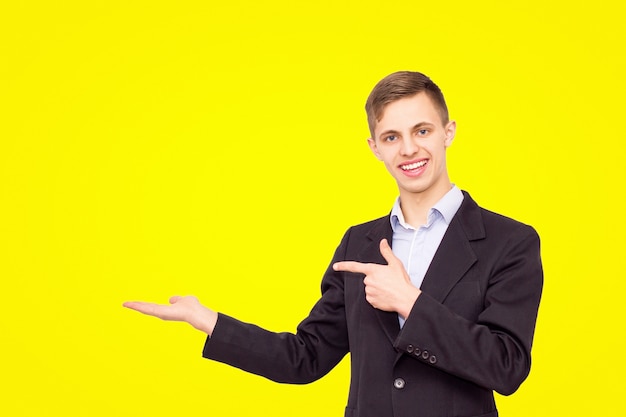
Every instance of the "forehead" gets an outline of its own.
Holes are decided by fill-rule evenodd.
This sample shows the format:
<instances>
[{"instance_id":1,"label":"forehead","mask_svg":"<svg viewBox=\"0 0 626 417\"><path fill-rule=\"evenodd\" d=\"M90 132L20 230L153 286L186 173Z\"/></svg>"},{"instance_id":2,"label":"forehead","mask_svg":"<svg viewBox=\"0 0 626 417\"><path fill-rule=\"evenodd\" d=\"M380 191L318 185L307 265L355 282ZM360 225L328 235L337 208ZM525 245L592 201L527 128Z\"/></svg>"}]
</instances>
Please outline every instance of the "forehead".
<instances>
[{"instance_id":1,"label":"forehead","mask_svg":"<svg viewBox=\"0 0 626 417\"><path fill-rule=\"evenodd\" d=\"M385 106L380 119L376 125L375 131L379 132L387 130L400 130L412 127L419 123L442 124L442 120L437 107L426 93L422 92L415 95L394 101Z\"/></svg>"}]
</instances>

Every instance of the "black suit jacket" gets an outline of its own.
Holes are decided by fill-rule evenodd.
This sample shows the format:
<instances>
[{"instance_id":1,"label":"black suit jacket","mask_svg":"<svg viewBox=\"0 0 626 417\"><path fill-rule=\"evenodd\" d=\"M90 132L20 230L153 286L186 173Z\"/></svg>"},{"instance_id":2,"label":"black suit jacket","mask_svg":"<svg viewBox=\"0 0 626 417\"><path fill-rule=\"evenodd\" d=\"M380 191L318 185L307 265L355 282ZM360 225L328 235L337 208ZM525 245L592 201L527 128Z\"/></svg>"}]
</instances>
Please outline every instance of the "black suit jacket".
<instances>
[{"instance_id":1,"label":"black suit jacket","mask_svg":"<svg viewBox=\"0 0 626 417\"><path fill-rule=\"evenodd\" d=\"M308 383L326 375L349 351L351 355L351 383L345 417L451 417L497 417L493 391L507 395L513 393L527 376L530 369L532 340L543 281L538 235L531 227L480 208L466 192L464 201L450 224L425 276L419 296L403 328L399 327L397 314L374 309L365 299L362 274L332 271L332 263L343 260L386 263L379 251L379 241L384 238L392 242L392 231L388 216L350 228L344 236L322 281L322 296L298 327L296 334L270 332L221 314L212 336L205 345L202 355L284 383Z\"/></svg>"}]
</instances>

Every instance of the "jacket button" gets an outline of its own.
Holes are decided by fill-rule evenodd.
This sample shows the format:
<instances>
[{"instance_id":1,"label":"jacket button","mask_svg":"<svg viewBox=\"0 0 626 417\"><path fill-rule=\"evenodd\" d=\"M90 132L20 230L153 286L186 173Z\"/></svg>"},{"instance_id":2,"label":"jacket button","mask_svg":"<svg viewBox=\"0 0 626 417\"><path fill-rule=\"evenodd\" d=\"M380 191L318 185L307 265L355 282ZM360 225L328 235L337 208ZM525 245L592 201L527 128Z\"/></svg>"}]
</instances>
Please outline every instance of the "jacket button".
<instances>
[{"instance_id":1,"label":"jacket button","mask_svg":"<svg viewBox=\"0 0 626 417\"><path fill-rule=\"evenodd\" d=\"M426 360L429 359L430 355L428 351L426 350L424 350L421 355L422 359Z\"/></svg>"},{"instance_id":2,"label":"jacket button","mask_svg":"<svg viewBox=\"0 0 626 417\"><path fill-rule=\"evenodd\" d=\"M435 364L437 361L437 357L435 355L431 355L429 359L429 361L431 364Z\"/></svg>"},{"instance_id":3,"label":"jacket button","mask_svg":"<svg viewBox=\"0 0 626 417\"><path fill-rule=\"evenodd\" d=\"M397 389L403 389L405 386L405 380L401 378L396 378L394 381L394 387Z\"/></svg>"},{"instance_id":4,"label":"jacket button","mask_svg":"<svg viewBox=\"0 0 626 417\"><path fill-rule=\"evenodd\" d=\"M414 349L414 355L419 357L421 355L421 351L420 348L416 347Z\"/></svg>"},{"instance_id":5,"label":"jacket button","mask_svg":"<svg viewBox=\"0 0 626 417\"><path fill-rule=\"evenodd\" d=\"M409 344L406 349L407 353L412 354L414 350L414 346L410 344Z\"/></svg>"}]
</instances>

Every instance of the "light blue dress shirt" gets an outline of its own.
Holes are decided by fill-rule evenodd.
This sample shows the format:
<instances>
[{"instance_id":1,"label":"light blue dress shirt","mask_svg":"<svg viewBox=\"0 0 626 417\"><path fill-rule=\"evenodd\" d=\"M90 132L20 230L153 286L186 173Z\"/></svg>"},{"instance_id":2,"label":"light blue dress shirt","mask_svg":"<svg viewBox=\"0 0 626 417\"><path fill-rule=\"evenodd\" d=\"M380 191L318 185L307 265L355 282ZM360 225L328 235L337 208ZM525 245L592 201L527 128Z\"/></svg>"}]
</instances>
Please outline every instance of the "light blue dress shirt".
<instances>
[{"instance_id":1,"label":"light blue dress shirt","mask_svg":"<svg viewBox=\"0 0 626 417\"><path fill-rule=\"evenodd\" d=\"M416 228L406 223L401 209L400 198L397 198L390 215L390 219L393 232L392 251L402 262L410 278L413 285L419 288L434 256L452 219L460 207L464 197L459 187L454 186L429 210L426 224ZM400 326L403 326L405 319L399 315Z\"/></svg>"}]
</instances>

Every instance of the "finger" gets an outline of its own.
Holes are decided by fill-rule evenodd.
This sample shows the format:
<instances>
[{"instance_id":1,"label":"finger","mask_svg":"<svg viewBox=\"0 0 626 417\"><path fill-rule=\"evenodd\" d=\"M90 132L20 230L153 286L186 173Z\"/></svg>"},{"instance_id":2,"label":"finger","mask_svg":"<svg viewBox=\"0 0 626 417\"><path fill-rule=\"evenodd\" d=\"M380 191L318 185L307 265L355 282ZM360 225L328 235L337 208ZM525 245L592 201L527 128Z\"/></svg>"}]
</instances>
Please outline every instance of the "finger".
<instances>
[{"instance_id":1,"label":"finger","mask_svg":"<svg viewBox=\"0 0 626 417\"><path fill-rule=\"evenodd\" d=\"M367 274L371 269L371 264L362 263L354 261L341 261L333 264L333 269L336 271L342 271L360 273Z\"/></svg>"},{"instance_id":2,"label":"finger","mask_svg":"<svg viewBox=\"0 0 626 417\"><path fill-rule=\"evenodd\" d=\"M143 304L141 302L129 301L122 303L123 307L125 307L131 309L135 309L137 308L139 304Z\"/></svg>"},{"instance_id":3,"label":"finger","mask_svg":"<svg viewBox=\"0 0 626 417\"><path fill-rule=\"evenodd\" d=\"M146 314L156 316L158 310L164 307L164 306L158 304L143 302L124 302L123 306L136 311Z\"/></svg>"},{"instance_id":4,"label":"finger","mask_svg":"<svg viewBox=\"0 0 626 417\"><path fill-rule=\"evenodd\" d=\"M180 296L172 296L171 298L170 296L169 302L170 304L174 304L179 301L182 297Z\"/></svg>"},{"instance_id":5,"label":"finger","mask_svg":"<svg viewBox=\"0 0 626 417\"><path fill-rule=\"evenodd\" d=\"M382 255L385 259L387 261L388 265L396 265L401 264L401 262L395 255L392 251L392 250L387 240L388 239L382 239L380 243L380 251Z\"/></svg>"}]
</instances>

